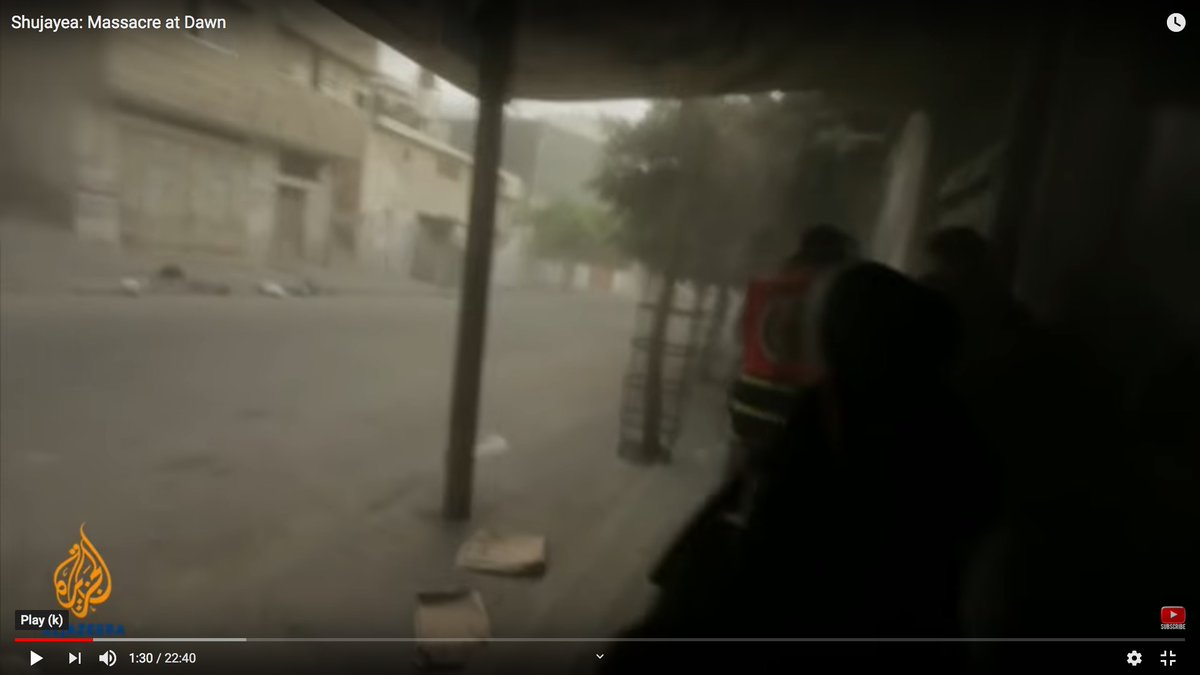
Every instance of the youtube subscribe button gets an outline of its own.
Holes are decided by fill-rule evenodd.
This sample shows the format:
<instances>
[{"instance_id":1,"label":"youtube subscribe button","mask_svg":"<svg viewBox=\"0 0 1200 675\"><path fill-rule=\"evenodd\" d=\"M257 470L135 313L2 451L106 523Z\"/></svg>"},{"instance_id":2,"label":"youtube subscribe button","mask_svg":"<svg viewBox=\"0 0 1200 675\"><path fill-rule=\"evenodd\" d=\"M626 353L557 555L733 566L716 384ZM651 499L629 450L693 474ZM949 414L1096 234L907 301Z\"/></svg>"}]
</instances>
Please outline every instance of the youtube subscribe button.
<instances>
[{"instance_id":1,"label":"youtube subscribe button","mask_svg":"<svg viewBox=\"0 0 1200 675\"><path fill-rule=\"evenodd\" d=\"M1186 612L1184 607L1180 606L1163 606L1160 611L1160 618L1161 628L1165 630L1174 629L1184 629L1186 621Z\"/></svg>"}]
</instances>

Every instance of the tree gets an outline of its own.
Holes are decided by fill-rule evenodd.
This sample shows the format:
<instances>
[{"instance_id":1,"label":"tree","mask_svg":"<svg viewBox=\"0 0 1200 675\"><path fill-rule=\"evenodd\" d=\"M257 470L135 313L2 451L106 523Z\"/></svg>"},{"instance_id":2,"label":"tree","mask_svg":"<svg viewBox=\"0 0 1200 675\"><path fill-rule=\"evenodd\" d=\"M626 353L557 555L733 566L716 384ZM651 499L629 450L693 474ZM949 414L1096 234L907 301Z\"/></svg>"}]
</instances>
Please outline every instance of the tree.
<instances>
[{"instance_id":1,"label":"tree","mask_svg":"<svg viewBox=\"0 0 1200 675\"><path fill-rule=\"evenodd\" d=\"M609 213L603 208L566 200L557 200L533 212L530 217L533 230L532 245L535 253L541 258L574 262L611 262L619 254L615 245L616 223Z\"/></svg>"},{"instance_id":2,"label":"tree","mask_svg":"<svg viewBox=\"0 0 1200 675\"><path fill-rule=\"evenodd\" d=\"M840 160L859 145L840 111L819 94L734 96L699 101L658 103L637 123L613 123L594 187L618 217L617 241L624 251L659 275L661 284L649 335L642 439L647 457L666 457L666 449L658 447L658 418L661 406L664 336L677 280L690 281L697 287L699 298L710 284L719 288L713 325L721 325L729 308L729 288L755 274L776 268L797 244L801 227L819 219L836 221L849 212L837 188ZM717 331L711 331L702 353L711 355Z\"/></svg>"},{"instance_id":3,"label":"tree","mask_svg":"<svg viewBox=\"0 0 1200 675\"><path fill-rule=\"evenodd\" d=\"M680 102L658 102L640 122L613 122L600 169L592 184L617 216L617 242L625 252L659 273L674 264L679 278L703 284L739 284L747 277L771 269L795 246L802 226L826 220L850 227L851 210L841 170L860 148L880 139L853 132L844 113L820 94L732 96L690 102L686 119Z\"/></svg>"},{"instance_id":4,"label":"tree","mask_svg":"<svg viewBox=\"0 0 1200 675\"><path fill-rule=\"evenodd\" d=\"M726 202L712 191L722 188L703 164L704 150L712 146L714 126L701 119L696 111L685 121L680 103L657 103L639 123L617 123L612 129L600 170L594 182L598 194L611 205L618 218L617 243L623 250L655 271L677 270L687 277L695 273L701 258L694 249L699 241L710 241L705 235L712 231L719 216L713 209L723 209Z\"/></svg>"},{"instance_id":5,"label":"tree","mask_svg":"<svg viewBox=\"0 0 1200 675\"><path fill-rule=\"evenodd\" d=\"M604 208L566 200L557 200L531 213L533 251L539 258L563 262L567 271L564 282L569 284L574 266L579 263L612 264L622 258L616 242L617 230L616 222L608 211Z\"/></svg>"}]
</instances>

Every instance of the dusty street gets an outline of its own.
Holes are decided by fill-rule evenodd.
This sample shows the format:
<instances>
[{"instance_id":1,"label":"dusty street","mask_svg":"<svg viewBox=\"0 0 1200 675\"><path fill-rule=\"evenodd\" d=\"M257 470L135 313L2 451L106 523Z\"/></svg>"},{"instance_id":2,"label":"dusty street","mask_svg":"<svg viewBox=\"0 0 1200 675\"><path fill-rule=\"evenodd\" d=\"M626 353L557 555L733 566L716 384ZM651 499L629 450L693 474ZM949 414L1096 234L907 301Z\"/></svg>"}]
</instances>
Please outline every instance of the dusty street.
<instances>
[{"instance_id":1,"label":"dusty street","mask_svg":"<svg viewBox=\"0 0 1200 675\"><path fill-rule=\"evenodd\" d=\"M354 297L278 300L263 298L105 298L4 296L0 318L0 447L3 616L19 608L55 608L52 574L77 538L81 521L112 572L113 592L91 621L124 625L128 635L411 636L413 596L420 589L466 583L482 590L498 637L604 635L629 617L648 590L643 574L663 543L701 496L711 473L712 442L670 468L648 469L625 466L615 455L620 385L634 312L629 300L533 292L500 294L493 303L480 433L500 433L512 449L478 460L475 517L469 525L448 527L438 519L456 308L447 297ZM545 533L549 539L549 572L538 581L478 577L453 569L453 550L471 530L478 527ZM11 646L12 626L5 622L4 641Z\"/></svg>"}]
</instances>

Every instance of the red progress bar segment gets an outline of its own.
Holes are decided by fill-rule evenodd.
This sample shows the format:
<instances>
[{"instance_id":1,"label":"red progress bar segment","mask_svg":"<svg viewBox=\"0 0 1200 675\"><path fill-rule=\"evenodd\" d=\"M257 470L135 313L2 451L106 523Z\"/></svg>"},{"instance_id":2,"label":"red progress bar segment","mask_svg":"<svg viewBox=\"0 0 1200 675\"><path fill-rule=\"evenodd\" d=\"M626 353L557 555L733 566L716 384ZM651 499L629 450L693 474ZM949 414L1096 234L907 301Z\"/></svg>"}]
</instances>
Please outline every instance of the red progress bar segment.
<instances>
[{"instance_id":1,"label":"red progress bar segment","mask_svg":"<svg viewBox=\"0 0 1200 675\"><path fill-rule=\"evenodd\" d=\"M94 638L88 637L80 638L14 638L14 642L19 643L92 643Z\"/></svg>"}]
</instances>

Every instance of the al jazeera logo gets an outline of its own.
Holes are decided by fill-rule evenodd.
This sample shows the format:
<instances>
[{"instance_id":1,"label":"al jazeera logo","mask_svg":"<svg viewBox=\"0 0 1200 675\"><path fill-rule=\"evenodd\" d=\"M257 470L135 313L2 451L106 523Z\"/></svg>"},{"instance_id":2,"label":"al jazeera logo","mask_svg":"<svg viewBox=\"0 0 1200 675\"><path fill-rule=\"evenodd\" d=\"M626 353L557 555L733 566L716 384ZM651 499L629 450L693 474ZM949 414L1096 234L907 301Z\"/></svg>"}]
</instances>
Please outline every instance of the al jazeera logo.
<instances>
[{"instance_id":1,"label":"al jazeera logo","mask_svg":"<svg viewBox=\"0 0 1200 675\"><path fill-rule=\"evenodd\" d=\"M68 557L55 569L53 579L56 599L60 606L69 611L77 618L84 619L99 606L109 599L112 589L111 574L100 553L84 532L84 526L82 523L79 530L79 541L71 546Z\"/></svg>"}]
</instances>

